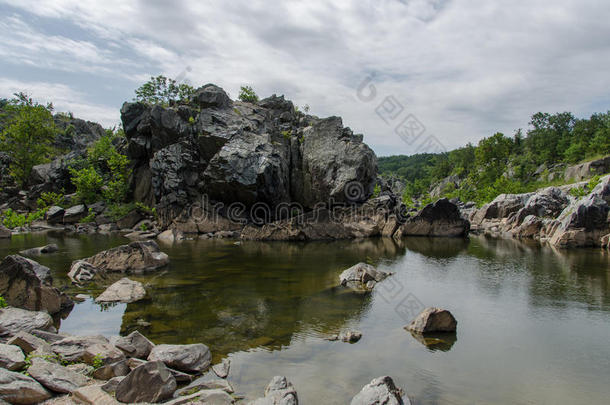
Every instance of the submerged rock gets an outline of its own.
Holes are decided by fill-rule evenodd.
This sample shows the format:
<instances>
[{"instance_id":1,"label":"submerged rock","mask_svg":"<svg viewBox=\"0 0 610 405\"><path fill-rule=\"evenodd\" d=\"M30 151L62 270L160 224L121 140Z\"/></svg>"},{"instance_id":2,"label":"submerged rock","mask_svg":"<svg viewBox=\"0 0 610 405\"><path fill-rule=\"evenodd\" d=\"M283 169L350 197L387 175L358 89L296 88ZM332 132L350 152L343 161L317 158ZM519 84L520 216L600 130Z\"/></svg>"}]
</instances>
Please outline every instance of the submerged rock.
<instances>
[{"instance_id":1,"label":"submerged rock","mask_svg":"<svg viewBox=\"0 0 610 405\"><path fill-rule=\"evenodd\" d=\"M408 398L400 388L397 388L391 377L387 376L384 376L373 379L369 384L365 385L361 391L355 396L353 398L350 403L352 405L378 405L382 404L387 405L410 405L410 402Z\"/></svg>"},{"instance_id":2,"label":"submerged rock","mask_svg":"<svg viewBox=\"0 0 610 405\"><path fill-rule=\"evenodd\" d=\"M169 258L166 253L161 252L156 242L150 241L138 241L101 252L91 257L84 260L93 266L107 272L142 272L155 270L169 264Z\"/></svg>"},{"instance_id":3,"label":"submerged rock","mask_svg":"<svg viewBox=\"0 0 610 405\"><path fill-rule=\"evenodd\" d=\"M148 402L156 403L172 397L173 394L177 387L176 380L162 361L150 361L134 369L125 379L121 380L116 388L116 397L119 401L127 403Z\"/></svg>"},{"instance_id":4,"label":"submerged rock","mask_svg":"<svg viewBox=\"0 0 610 405\"><path fill-rule=\"evenodd\" d=\"M423 310L405 329L417 333L440 332L455 332L457 327L457 321L449 311L433 307L430 307Z\"/></svg>"},{"instance_id":5,"label":"submerged rock","mask_svg":"<svg viewBox=\"0 0 610 405\"><path fill-rule=\"evenodd\" d=\"M40 384L32 378L20 373L10 371L0 368L0 399L8 402L12 404L35 404L51 398L52 394Z\"/></svg>"},{"instance_id":6,"label":"submerged rock","mask_svg":"<svg viewBox=\"0 0 610 405\"><path fill-rule=\"evenodd\" d=\"M377 282L381 281L392 274L378 270L373 266L369 264L361 262L343 271L339 277L341 286L346 286L360 290L369 290L373 289Z\"/></svg>"},{"instance_id":7,"label":"submerged rock","mask_svg":"<svg viewBox=\"0 0 610 405\"><path fill-rule=\"evenodd\" d=\"M265 398L260 398L250 403L249 405L298 405L298 398L297 393L292 383L288 381L286 377L282 376L274 376L265 389Z\"/></svg>"},{"instance_id":8,"label":"submerged rock","mask_svg":"<svg viewBox=\"0 0 610 405\"><path fill-rule=\"evenodd\" d=\"M138 301L145 297L146 293L142 283L125 278L124 277L110 286L99 296L94 300L99 303L116 302L129 303Z\"/></svg>"},{"instance_id":9,"label":"submerged rock","mask_svg":"<svg viewBox=\"0 0 610 405\"><path fill-rule=\"evenodd\" d=\"M211 353L209 349L206 345L202 344L174 345L163 344L153 347L148 357L148 361L162 361L166 365L177 370L192 373L199 373L207 370L211 363Z\"/></svg>"}]
</instances>

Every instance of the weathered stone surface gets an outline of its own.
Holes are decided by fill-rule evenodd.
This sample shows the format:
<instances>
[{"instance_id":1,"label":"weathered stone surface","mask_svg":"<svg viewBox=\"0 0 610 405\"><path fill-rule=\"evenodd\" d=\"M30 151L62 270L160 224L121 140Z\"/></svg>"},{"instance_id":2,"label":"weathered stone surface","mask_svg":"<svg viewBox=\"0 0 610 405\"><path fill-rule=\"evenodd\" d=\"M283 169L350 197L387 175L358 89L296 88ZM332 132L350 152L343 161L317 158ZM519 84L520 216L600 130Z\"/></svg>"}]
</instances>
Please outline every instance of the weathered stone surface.
<instances>
[{"instance_id":1,"label":"weathered stone surface","mask_svg":"<svg viewBox=\"0 0 610 405\"><path fill-rule=\"evenodd\" d=\"M97 254L84 260L94 266L107 272L143 272L157 269L166 265L169 263L169 258L165 253L161 252L158 245L153 241L137 241L129 244L120 246Z\"/></svg>"},{"instance_id":2,"label":"weathered stone surface","mask_svg":"<svg viewBox=\"0 0 610 405\"><path fill-rule=\"evenodd\" d=\"M230 369L230 359L226 358L224 358L221 363L213 365L212 368L213 372L219 377L221 378L225 378L228 376Z\"/></svg>"},{"instance_id":3,"label":"weathered stone surface","mask_svg":"<svg viewBox=\"0 0 610 405\"><path fill-rule=\"evenodd\" d=\"M126 336L117 338L112 342L115 346L124 352L127 357L134 357L142 359L146 359L155 345L138 331L135 331Z\"/></svg>"},{"instance_id":4,"label":"weathered stone surface","mask_svg":"<svg viewBox=\"0 0 610 405\"><path fill-rule=\"evenodd\" d=\"M103 271L84 260L77 260L72 263L68 276L73 282L78 283L86 283L92 281L96 279L105 277L105 271Z\"/></svg>"},{"instance_id":5,"label":"weathered stone surface","mask_svg":"<svg viewBox=\"0 0 610 405\"><path fill-rule=\"evenodd\" d=\"M377 270L374 266L361 262L343 271L339 277L341 285L357 289L370 290L375 286L377 282L381 281L392 274Z\"/></svg>"},{"instance_id":6,"label":"weathered stone surface","mask_svg":"<svg viewBox=\"0 0 610 405\"><path fill-rule=\"evenodd\" d=\"M55 224L63 222L64 214L65 216L65 211L66 210L61 207L57 206L50 206L45 214L45 217L48 223L51 224Z\"/></svg>"},{"instance_id":7,"label":"weathered stone surface","mask_svg":"<svg viewBox=\"0 0 610 405\"><path fill-rule=\"evenodd\" d=\"M50 347L48 343L42 339L27 332L21 331L15 335L7 341L8 344L18 346L26 355L33 351L43 346Z\"/></svg>"},{"instance_id":8,"label":"weathered stone surface","mask_svg":"<svg viewBox=\"0 0 610 405\"><path fill-rule=\"evenodd\" d=\"M63 223L68 224L73 224L78 222L82 219L88 215L88 211L85 205L81 204L69 208L65 210L63 218Z\"/></svg>"},{"instance_id":9,"label":"weathered stone surface","mask_svg":"<svg viewBox=\"0 0 610 405\"><path fill-rule=\"evenodd\" d=\"M0 336L12 336L22 331L31 332L37 329L46 330L53 329L53 320L47 312L35 311L30 311L12 307L0 309Z\"/></svg>"},{"instance_id":10,"label":"weathered stone surface","mask_svg":"<svg viewBox=\"0 0 610 405\"><path fill-rule=\"evenodd\" d=\"M97 302L116 302L131 303L140 300L145 297L146 293L142 283L125 278L124 277L110 286L99 296L94 300Z\"/></svg>"},{"instance_id":11,"label":"weathered stone surface","mask_svg":"<svg viewBox=\"0 0 610 405\"><path fill-rule=\"evenodd\" d=\"M72 370L71 371L82 375L87 377L92 375L95 369L91 366L83 363L77 363L73 364L70 364L65 367L70 370Z\"/></svg>"},{"instance_id":12,"label":"weathered stone surface","mask_svg":"<svg viewBox=\"0 0 610 405\"><path fill-rule=\"evenodd\" d=\"M12 234L12 232L1 224L0 225L0 239L7 239L11 238Z\"/></svg>"},{"instance_id":13,"label":"weathered stone surface","mask_svg":"<svg viewBox=\"0 0 610 405\"><path fill-rule=\"evenodd\" d=\"M564 176L565 180L582 180L590 178L596 175L606 174L606 173L610 172L610 156L606 156L606 157L588 162L568 167L565 171Z\"/></svg>"},{"instance_id":14,"label":"weathered stone surface","mask_svg":"<svg viewBox=\"0 0 610 405\"><path fill-rule=\"evenodd\" d=\"M193 375L189 374L176 370L172 368L168 368L178 383L190 383L195 378ZM148 361L136 358L128 358L127 361L128 365L132 370L146 363Z\"/></svg>"},{"instance_id":15,"label":"weathered stone surface","mask_svg":"<svg viewBox=\"0 0 610 405\"><path fill-rule=\"evenodd\" d=\"M218 378L212 374L213 375L208 374L198 378L186 386L178 390L174 393L174 397L176 397L202 390L220 389L230 394L234 392L234 390L230 383L224 379Z\"/></svg>"},{"instance_id":16,"label":"weathered stone surface","mask_svg":"<svg viewBox=\"0 0 610 405\"><path fill-rule=\"evenodd\" d=\"M457 321L449 311L433 307L425 308L408 326L404 328L410 331L418 333L439 332L455 332L457 327Z\"/></svg>"},{"instance_id":17,"label":"weathered stone surface","mask_svg":"<svg viewBox=\"0 0 610 405\"><path fill-rule=\"evenodd\" d=\"M31 334L49 343L54 343L70 336L66 334L54 333L57 331L51 331L41 328L37 329L34 329L30 331Z\"/></svg>"},{"instance_id":18,"label":"weathered stone surface","mask_svg":"<svg viewBox=\"0 0 610 405\"><path fill-rule=\"evenodd\" d=\"M106 392L101 388L104 385L90 385L88 386L82 387L76 390L72 394L72 396L76 402L80 404L93 405L118 405L122 404L118 401L111 395Z\"/></svg>"},{"instance_id":19,"label":"weathered stone surface","mask_svg":"<svg viewBox=\"0 0 610 405\"><path fill-rule=\"evenodd\" d=\"M162 344L156 346L152 349L148 358L149 361L162 361L166 365L177 370L187 372L198 373L207 370L211 363L211 353L208 347L203 344L175 345Z\"/></svg>"},{"instance_id":20,"label":"weathered stone surface","mask_svg":"<svg viewBox=\"0 0 610 405\"><path fill-rule=\"evenodd\" d=\"M196 90L194 94L191 97L191 102L196 105L202 108L226 108L232 105L232 101L223 89L213 84L206 84Z\"/></svg>"},{"instance_id":21,"label":"weathered stone surface","mask_svg":"<svg viewBox=\"0 0 610 405\"><path fill-rule=\"evenodd\" d=\"M45 388L32 378L19 373L10 371L0 368L0 399L4 400L12 404L35 404L49 399L52 395Z\"/></svg>"},{"instance_id":22,"label":"weathered stone surface","mask_svg":"<svg viewBox=\"0 0 610 405\"><path fill-rule=\"evenodd\" d=\"M165 365L160 361L151 361L135 369L124 379L119 383L116 389L116 397L119 401L128 403L145 402L160 402L171 397L176 389L177 384L175 379Z\"/></svg>"},{"instance_id":23,"label":"weathered stone surface","mask_svg":"<svg viewBox=\"0 0 610 405\"><path fill-rule=\"evenodd\" d=\"M56 288L52 287L52 279L49 269L32 260L23 257L18 255L12 255L6 257L0 264L0 295L4 297L7 303L12 306L34 311L46 311L53 315L61 310L72 306L73 302Z\"/></svg>"},{"instance_id":24,"label":"weathered stone surface","mask_svg":"<svg viewBox=\"0 0 610 405\"><path fill-rule=\"evenodd\" d=\"M265 398L260 398L250 403L250 405L298 405L298 398L297 393L293 385L283 376L275 376L268 385L265 390Z\"/></svg>"},{"instance_id":25,"label":"weathered stone surface","mask_svg":"<svg viewBox=\"0 0 610 405\"><path fill-rule=\"evenodd\" d=\"M458 207L447 199L443 198L433 203L427 205L419 212L412 217L408 218L402 226L402 234L408 236L435 236L454 237L467 236L470 227L470 223L461 217Z\"/></svg>"},{"instance_id":26,"label":"weathered stone surface","mask_svg":"<svg viewBox=\"0 0 610 405\"><path fill-rule=\"evenodd\" d=\"M19 254L26 256L39 256L45 254L54 253L58 251L59 250L57 245L55 244L51 244L44 246L40 247L27 249L19 252L21 253Z\"/></svg>"},{"instance_id":27,"label":"weathered stone surface","mask_svg":"<svg viewBox=\"0 0 610 405\"><path fill-rule=\"evenodd\" d=\"M8 344L4 344L0 343L0 367L4 368L11 371L18 371L22 369L25 365L25 357L23 351L17 346L12 345Z\"/></svg>"},{"instance_id":28,"label":"weathered stone surface","mask_svg":"<svg viewBox=\"0 0 610 405\"><path fill-rule=\"evenodd\" d=\"M387 405L409 405L410 401L399 387L398 389L390 376L384 376L373 379L369 384L365 385L361 391L351 400L350 405L378 405L382 404Z\"/></svg>"},{"instance_id":29,"label":"weathered stone surface","mask_svg":"<svg viewBox=\"0 0 610 405\"><path fill-rule=\"evenodd\" d=\"M96 350L100 350L106 346L104 345L110 346L108 340L102 336L70 336L62 339L51 344L51 348L53 352L59 355L68 362L78 362L85 361L85 354L88 348L96 346L95 347L89 354L90 361L99 352L91 353L91 352ZM115 349L119 352L122 357L122 352ZM118 358L117 361L121 359L122 358Z\"/></svg>"},{"instance_id":30,"label":"weathered stone surface","mask_svg":"<svg viewBox=\"0 0 610 405\"><path fill-rule=\"evenodd\" d=\"M32 364L28 369L28 374L49 390L60 393L70 393L83 386L88 385L88 378L81 374L71 370L58 364L47 361L41 358L33 357Z\"/></svg>"},{"instance_id":31,"label":"weathered stone surface","mask_svg":"<svg viewBox=\"0 0 610 405\"><path fill-rule=\"evenodd\" d=\"M179 397L164 403L170 405L196 404L197 405L230 405L235 403L235 400L227 393L224 390L216 389L210 390L202 390L192 394Z\"/></svg>"},{"instance_id":32,"label":"weathered stone surface","mask_svg":"<svg viewBox=\"0 0 610 405\"><path fill-rule=\"evenodd\" d=\"M119 377L114 377L110 379L104 384L101 387L102 390L110 394L116 393L115 392L119 384L125 377L126 376L117 376Z\"/></svg>"},{"instance_id":33,"label":"weathered stone surface","mask_svg":"<svg viewBox=\"0 0 610 405\"><path fill-rule=\"evenodd\" d=\"M122 351L118 349L108 342L98 342L91 345L86 346L82 356L82 360L89 365L95 365L96 359L99 357L104 365L114 364L118 370L122 366L115 364L124 360L126 359Z\"/></svg>"},{"instance_id":34,"label":"weathered stone surface","mask_svg":"<svg viewBox=\"0 0 610 405\"><path fill-rule=\"evenodd\" d=\"M124 376L128 375L131 370L126 359L125 359L109 364L104 365L94 371L92 375L94 379L103 380L109 380L112 378L117 377Z\"/></svg>"}]
</instances>

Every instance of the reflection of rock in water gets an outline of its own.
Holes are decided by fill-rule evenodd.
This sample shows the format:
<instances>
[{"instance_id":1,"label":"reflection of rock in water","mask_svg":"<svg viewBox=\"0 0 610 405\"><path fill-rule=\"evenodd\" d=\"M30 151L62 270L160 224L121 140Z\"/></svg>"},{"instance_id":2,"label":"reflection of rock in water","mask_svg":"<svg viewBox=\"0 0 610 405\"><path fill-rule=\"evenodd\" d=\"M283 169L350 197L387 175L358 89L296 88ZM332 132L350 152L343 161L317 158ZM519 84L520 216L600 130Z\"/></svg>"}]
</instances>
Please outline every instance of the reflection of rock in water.
<instances>
[{"instance_id":1,"label":"reflection of rock in water","mask_svg":"<svg viewBox=\"0 0 610 405\"><path fill-rule=\"evenodd\" d=\"M469 240L468 238L451 238L437 237L433 238L423 237L407 237L402 239L407 249L424 255L430 257L442 259L445 258L451 258L456 256L468 248Z\"/></svg>"},{"instance_id":2,"label":"reflection of rock in water","mask_svg":"<svg viewBox=\"0 0 610 405\"><path fill-rule=\"evenodd\" d=\"M457 340L457 333L432 333L422 334L414 332L410 332L413 337L414 338L425 346L432 351L442 351L444 352L449 351Z\"/></svg>"}]
</instances>

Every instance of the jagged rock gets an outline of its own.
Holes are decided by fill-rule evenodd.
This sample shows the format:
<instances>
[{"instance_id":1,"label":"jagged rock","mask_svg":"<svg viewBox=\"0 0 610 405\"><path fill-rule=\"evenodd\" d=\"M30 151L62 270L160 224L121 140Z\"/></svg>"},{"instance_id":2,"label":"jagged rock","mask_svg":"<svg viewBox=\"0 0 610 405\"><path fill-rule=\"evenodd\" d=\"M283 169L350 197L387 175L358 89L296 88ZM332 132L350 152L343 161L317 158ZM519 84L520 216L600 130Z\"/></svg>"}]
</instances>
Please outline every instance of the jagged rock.
<instances>
[{"instance_id":1,"label":"jagged rock","mask_svg":"<svg viewBox=\"0 0 610 405\"><path fill-rule=\"evenodd\" d=\"M49 269L32 260L23 257L18 255L12 255L6 257L0 264L0 295L4 297L8 304L20 308L36 311L44 310L51 314L55 314L63 309L73 306L73 302L64 294L52 286L52 279Z\"/></svg>"},{"instance_id":2,"label":"jagged rock","mask_svg":"<svg viewBox=\"0 0 610 405\"><path fill-rule=\"evenodd\" d=\"M53 326L53 320L47 312L37 311L30 311L18 308L10 307L0 309L0 336L13 336L22 331L33 333L34 330L55 330Z\"/></svg>"},{"instance_id":3,"label":"jagged rock","mask_svg":"<svg viewBox=\"0 0 610 405\"><path fill-rule=\"evenodd\" d=\"M24 353L28 354L31 352L36 350L41 347L46 347L50 348L49 343L40 338L22 330L7 341L8 344L18 346Z\"/></svg>"},{"instance_id":4,"label":"jagged rock","mask_svg":"<svg viewBox=\"0 0 610 405\"><path fill-rule=\"evenodd\" d=\"M110 286L99 296L94 300L97 302L116 302L131 303L140 300L145 297L146 293L142 283L125 278L124 277Z\"/></svg>"},{"instance_id":5,"label":"jagged rock","mask_svg":"<svg viewBox=\"0 0 610 405\"><path fill-rule=\"evenodd\" d=\"M103 390L102 387L104 385L90 385L88 386L82 387L73 392L72 396L77 403L89 405L120 405L121 403L114 399L114 397Z\"/></svg>"},{"instance_id":6,"label":"jagged rock","mask_svg":"<svg viewBox=\"0 0 610 405\"><path fill-rule=\"evenodd\" d=\"M0 239L7 239L11 238L12 234L12 232L1 224L0 225Z\"/></svg>"},{"instance_id":7,"label":"jagged rock","mask_svg":"<svg viewBox=\"0 0 610 405\"><path fill-rule=\"evenodd\" d=\"M232 101L223 89L213 84L206 84L196 90L190 99L192 104L199 106L201 108L225 108L231 106Z\"/></svg>"},{"instance_id":8,"label":"jagged rock","mask_svg":"<svg viewBox=\"0 0 610 405\"><path fill-rule=\"evenodd\" d=\"M169 258L165 253L161 252L158 245L153 241L137 241L129 244L120 246L109 250L104 251L84 260L94 266L107 272L141 272L154 270L169 264Z\"/></svg>"},{"instance_id":9,"label":"jagged rock","mask_svg":"<svg viewBox=\"0 0 610 405\"><path fill-rule=\"evenodd\" d=\"M230 369L230 359L226 358L224 358L221 363L213 365L212 368L213 372L219 377L221 378L225 378L228 376Z\"/></svg>"},{"instance_id":10,"label":"jagged rock","mask_svg":"<svg viewBox=\"0 0 610 405\"><path fill-rule=\"evenodd\" d=\"M209 375L205 375L198 378L186 386L178 390L174 393L174 397L176 397L202 390L220 389L230 394L234 392L234 390L230 383L223 379L214 377Z\"/></svg>"},{"instance_id":11,"label":"jagged rock","mask_svg":"<svg viewBox=\"0 0 610 405\"><path fill-rule=\"evenodd\" d=\"M117 400L128 403L145 402L160 402L171 397L176 389L177 384L175 379L165 365L160 361L151 361L135 369L124 379L119 383L116 389L116 396Z\"/></svg>"},{"instance_id":12,"label":"jagged rock","mask_svg":"<svg viewBox=\"0 0 610 405\"><path fill-rule=\"evenodd\" d=\"M55 244L51 244L41 247L27 249L19 252L21 253L19 254L26 256L39 256L45 254L54 253L58 251L59 250L57 245Z\"/></svg>"},{"instance_id":13,"label":"jagged rock","mask_svg":"<svg viewBox=\"0 0 610 405\"><path fill-rule=\"evenodd\" d=\"M25 365L25 357L23 351L17 346L6 344L0 343L0 367L4 368L11 371L18 371L22 369Z\"/></svg>"},{"instance_id":14,"label":"jagged rock","mask_svg":"<svg viewBox=\"0 0 610 405\"><path fill-rule=\"evenodd\" d=\"M456 332L457 321L449 311L433 307L430 307L423 310L405 329L417 333L442 332Z\"/></svg>"},{"instance_id":15,"label":"jagged rock","mask_svg":"<svg viewBox=\"0 0 610 405\"><path fill-rule=\"evenodd\" d=\"M512 231L514 237L519 238L534 238L539 235L543 225L543 221L538 217L534 215L529 215L524 218L522 223L516 228Z\"/></svg>"},{"instance_id":16,"label":"jagged rock","mask_svg":"<svg viewBox=\"0 0 610 405\"><path fill-rule=\"evenodd\" d=\"M357 289L370 290L379 282L388 277L392 273L387 273L376 269L374 266L361 262L343 271L339 277L341 285Z\"/></svg>"},{"instance_id":17,"label":"jagged rock","mask_svg":"<svg viewBox=\"0 0 610 405\"><path fill-rule=\"evenodd\" d=\"M34 329L29 332L33 335L49 343L57 342L64 339L70 335L57 333L41 328L38 329Z\"/></svg>"},{"instance_id":18,"label":"jagged rock","mask_svg":"<svg viewBox=\"0 0 610 405\"><path fill-rule=\"evenodd\" d=\"M293 385L283 376L275 376L268 385L265 390L265 398L260 398L250 403L250 405L298 405L298 398L297 393Z\"/></svg>"},{"instance_id":19,"label":"jagged rock","mask_svg":"<svg viewBox=\"0 0 610 405\"><path fill-rule=\"evenodd\" d=\"M92 364L93 357L99 353L106 352L112 353L112 360L118 361L125 357L118 349L112 347L104 336L70 336L62 339L51 344L51 348L53 352L59 355L68 362L76 362L85 361ZM92 349L87 352L91 347Z\"/></svg>"},{"instance_id":20,"label":"jagged rock","mask_svg":"<svg viewBox=\"0 0 610 405\"><path fill-rule=\"evenodd\" d=\"M78 222L82 219L88 215L88 211L85 205L80 204L69 208L65 212L63 218L63 223L68 224L73 224Z\"/></svg>"},{"instance_id":21,"label":"jagged rock","mask_svg":"<svg viewBox=\"0 0 610 405\"><path fill-rule=\"evenodd\" d=\"M88 385L88 378L83 375L70 370L58 364L47 361L41 358L33 357L32 364L28 369L28 374L49 390L60 393L70 393L83 386Z\"/></svg>"},{"instance_id":22,"label":"jagged rock","mask_svg":"<svg viewBox=\"0 0 610 405\"><path fill-rule=\"evenodd\" d=\"M10 371L0 368L0 399L4 400L12 404L35 404L49 399L52 395L45 388L32 378L19 373Z\"/></svg>"},{"instance_id":23,"label":"jagged rock","mask_svg":"<svg viewBox=\"0 0 610 405\"><path fill-rule=\"evenodd\" d=\"M63 218L65 214L65 210L61 207L57 206L50 206L45 214L45 218L49 224L55 224L63 222Z\"/></svg>"},{"instance_id":24,"label":"jagged rock","mask_svg":"<svg viewBox=\"0 0 610 405\"><path fill-rule=\"evenodd\" d=\"M384 376L373 379L369 384L365 385L361 391L351 400L350 405L376 405L380 404L389 405L410 405L410 401L399 387L398 389L390 376Z\"/></svg>"},{"instance_id":25,"label":"jagged rock","mask_svg":"<svg viewBox=\"0 0 610 405\"><path fill-rule=\"evenodd\" d=\"M126 359L123 359L113 363L104 365L94 371L92 375L94 379L103 380L110 380L111 378L125 376L129 374L131 370Z\"/></svg>"},{"instance_id":26,"label":"jagged rock","mask_svg":"<svg viewBox=\"0 0 610 405\"><path fill-rule=\"evenodd\" d=\"M402 235L425 236L441 236L452 237L467 236L470 227L470 223L461 217L458 207L447 199L443 198L425 206L422 210L412 217L408 218L402 228Z\"/></svg>"},{"instance_id":27,"label":"jagged rock","mask_svg":"<svg viewBox=\"0 0 610 405\"><path fill-rule=\"evenodd\" d=\"M78 284L81 283L86 283L92 281L97 278L101 278L105 277L105 272L96 267L84 260L77 260L72 263L68 276L72 281Z\"/></svg>"},{"instance_id":28,"label":"jagged rock","mask_svg":"<svg viewBox=\"0 0 610 405\"><path fill-rule=\"evenodd\" d=\"M119 377L114 377L108 380L105 384L101 386L101 389L106 392L111 394L115 393L116 390L120 382L126 378L126 376L117 376Z\"/></svg>"},{"instance_id":29,"label":"jagged rock","mask_svg":"<svg viewBox=\"0 0 610 405\"><path fill-rule=\"evenodd\" d=\"M113 344L118 348L124 352L127 357L134 357L142 359L146 359L155 345L138 331L135 331L124 337L120 337L114 340Z\"/></svg>"},{"instance_id":30,"label":"jagged rock","mask_svg":"<svg viewBox=\"0 0 610 405\"><path fill-rule=\"evenodd\" d=\"M486 219L490 219L507 218L511 213L515 213L525 206L525 204L529 198L534 194L532 193L526 193L524 194L502 194L498 196L491 202L485 205L478 210L477 210L472 219L472 223L477 224L481 224Z\"/></svg>"},{"instance_id":31,"label":"jagged rock","mask_svg":"<svg viewBox=\"0 0 610 405\"><path fill-rule=\"evenodd\" d=\"M168 368L178 383L190 383L195 378L191 375L171 368ZM136 358L127 358L128 365L132 370L147 362L148 361Z\"/></svg>"},{"instance_id":32,"label":"jagged rock","mask_svg":"<svg viewBox=\"0 0 610 405\"><path fill-rule=\"evenodd\" d=\"M175 345L162 344L154 347L151 351L147 361L161 361L171 368L181 371L194 373L198 373L207 370L211 362L211 354L209 348L203 344Z\"/></svg>"}]
</instances>

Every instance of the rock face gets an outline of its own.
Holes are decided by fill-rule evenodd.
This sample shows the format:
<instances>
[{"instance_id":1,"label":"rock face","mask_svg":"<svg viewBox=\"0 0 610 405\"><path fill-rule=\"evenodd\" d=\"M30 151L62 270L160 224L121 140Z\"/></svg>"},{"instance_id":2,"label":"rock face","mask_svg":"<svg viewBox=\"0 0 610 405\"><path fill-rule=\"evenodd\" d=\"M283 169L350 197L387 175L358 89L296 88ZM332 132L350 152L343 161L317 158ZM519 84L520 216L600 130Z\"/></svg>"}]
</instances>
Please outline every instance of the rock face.
<instances>
[{"instance_id":1,"label":"rock face","mask_svg":"<svg viewBox=\"0 0 610 405\"><path fill-rule=\"evenodd\" d=\"M265 397L256 400L249 405L298 405L298 398L296 390L286 377L282 376L275 376L268 385L265 390Z\"/></svg>"},{"instance_id":2,"label":"rock face","mask_svg":"<svg viewBox=\"0 0 610 405\"><path fill-rule=\"evenodd\" d=\"M417 333L449 332L455 332L457 327L457 321L449 311L432 307L430 307L423 310L405 329Z\"/></svg>"},{"instance_id":3,"label":"rock face","mask_svg":"<svg viewBox=\"0 0 610 405\"><path fill-rule=\"evenodd\" d=\"M412 217L408 218L402 228L402 234L410 236L435 236L454 237L467 236L470 226L469 221L461 217L458 207L447 199L443 198L425 206L422 210Z\"/></svg>"},{"instance_id":4,"label":"rock face","mask_svg":"<svg viewBox=\"0 0 610 405\"><path fill-rule=\"evenodd\" d=\"M25 365L25 357L23 352L19 347L8 344L4 344L0 343L0 367L4 368L10 371L18 371L22 369Z\"/></svg>"},{"instance_id":5,"label":"rock face","mask_svg":"<svg viewBox=\"0 0 610 405\"><path fill-rule=\"evenodd\" d=\"M297 112L292 103L281 97L273 96L255 103L232 101L222 89L210 84L198 89L188 105L179 105L167 108L136 103L125 103L120 111L128 142L128 154L134 165L134 195L137 201L156 206L162 227L168 227L182 211L205 196L211 201L229 204L239 202L248 208L259 202L269 205L274 220L276 207L283 203L297 203L309 210L320 202L365 201L372 193L377 171L375 154L362 141L362 135L354 135L349 128L344 128L340 118L334 117L323 119ZM344 189L355 181L359 185L353 194L347 196Z\"/></svg>"},{"instance_id":6,"label":"rock face","mask_svg":"<svg viewBox=\"0 0 610 405\"><path fill-rule=\"evenodd\" d=\"M7 308L0 309L0 336L13 336L23 331L27 332L31 332L34 330L48 330L53 329L53 320L50 315L46 312L39 311L37 312L20 309L20 308L9 307Z\"/></svg>"},{"instance_id":7,"label":"rock face","mask_svg":"<svg viewBox=\"0 0 610 405\"><path fill-rule=\"evenodd\" d=\"M124 277L110 286L99 296L94 300L99 303L110 302L114 302L131 303L140 300L145 297L146 293L142 283L125 278Z\"/></svg>"},{"instance_id":8,"label":"rock face","mask_svg":"<svg viewBox=\"0 0 610 405\"><path fill-rule=\"evenodd\" d=\"M68 369L58 364L47 361L41 358L33 357L32 364L28 369L28 374L48 389L55 392L62 393L70 393L83 386L87 385L89 379L83 375Z\"/></svg>"},{"instance_id":9,"label":"rock face","mask_svg":"<svg viewBox=\"0 0 610 405\"><path fill-rule=\"evenodd\" d=\"M159 361L152 361L136 368L124 379L118 385L116 389L116 396L117 400L127 403L148 402L160 402L171 397L176 389L177 384L175 379L165 365Z\"/></svg>"},{"instance_id":10,"label":"rock face","mask_svg":"<svg viewBox=\"0 0 610 405\"><path fill-rule=\"evenodd\" d=\"M8 402L12 404L35 404L46 400L50 398L51 394L35 380L20 373L13 372L0 368L0 399Z\"/></svg>"},{"instance_id":11,"label":"rock face","mask_svg":"<svg viewBox=\"0 0 610 405\"><path fill-rule=\"evenodd\" d=\"M373 379L369 384L365 385L361 391L351 400L351 405L378 405L382 404L387 405L410 405L410 401L399 387L398 389L390 376L384 376Z\"/></svg>"},{"instance_id":12,"label":"rock face","mask_svg":"<svg viewBox=\"0 0 610 405\"><path fill-rule=\"evenodd\" d=\"M181 371L193 373L199 373L208 369L211 363L211 353L208 347L203 344L175 345L162 344L153 347L148 357L148 361L161 361L166 365L171 368Z\"/></svg>"},{"instance_id":13,"label":"rock face","mask_svg":"<svg viewBox=\"0 0 610 405\"><path fill-rule=\"evenodd\" d=\"M55 314L63 309L73 306L73 302L56 288L52 287L52 279L48 268L39 264L36 262L18 255L12 255L5 258L0 264L0 295L4 297L8 304L17 307L33 311L46 311L51 314Z\"/></svg>"},{"instance_id":14,"label":"rock face","mask_svg":"<svg viewBox=\"0 0 610 405\"><path fill-rule=\"evenodd\" d=\"M366 263L359 263L343 271L339 277L341 285L353 288L359 290L369 290L373 289L377 282L381 281L391 274L378 270L373 266Z\"/></svg>"},{"instance_id":15,"label":"rock face","mask_svg":"<svg viewBox=\"0 0 610 405\"><path fill-rule=\"evenodd\" d=\"M169 258L165 253L161 252L158 245L153 241L137 241L129 244L120 246L97 254L84 260L93 266L105 272L132 272L136 273L155 270L169 264Z\"/></svg>"},{"instance_id":16,"label":"rock face","mask_svg":"<svg viewBox=\"0 0 610 405\"><path fill-rule=\"evenodd\" d=\"M564 176L565 180L578 180L576 181L587 179L595 175L601 175L610 172L610 156L606 156L606 157L577 165L568 167L565 171Z\"/></svg>"}]
</instances>

